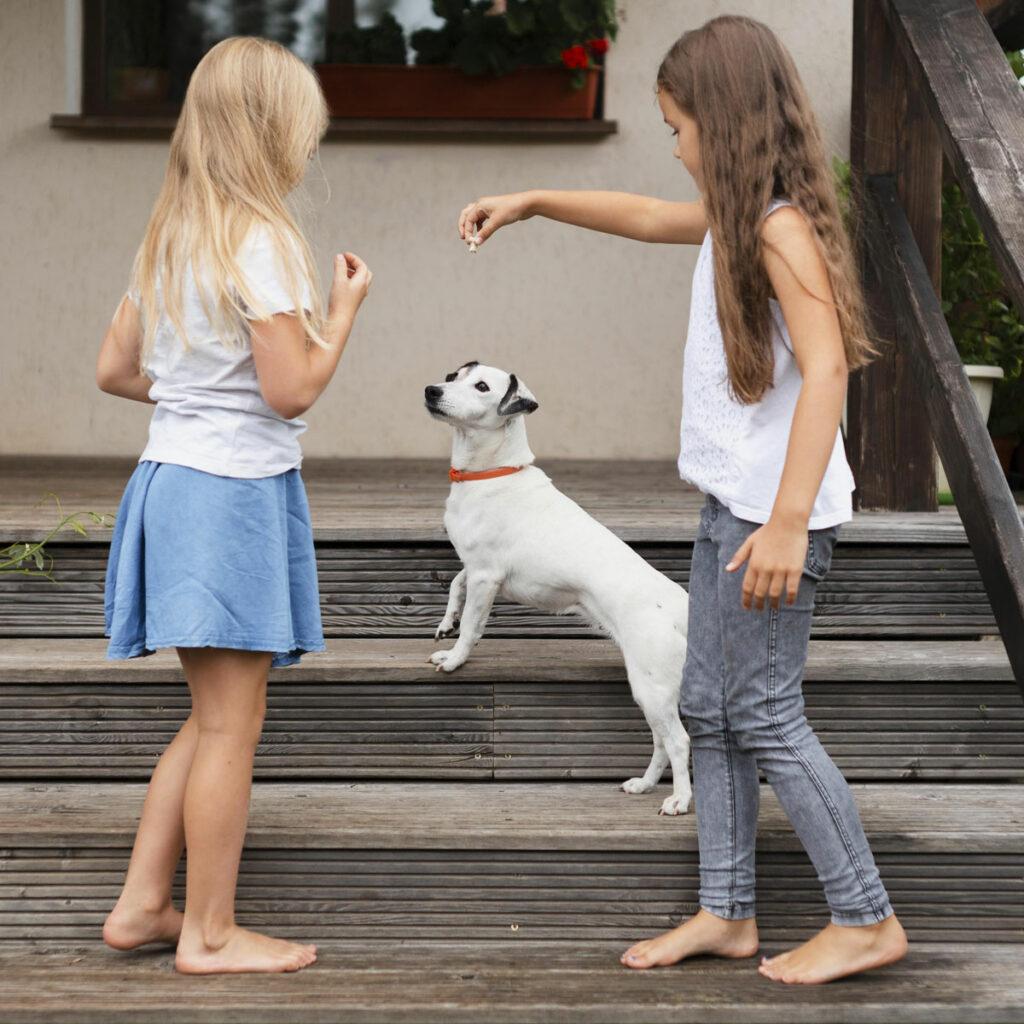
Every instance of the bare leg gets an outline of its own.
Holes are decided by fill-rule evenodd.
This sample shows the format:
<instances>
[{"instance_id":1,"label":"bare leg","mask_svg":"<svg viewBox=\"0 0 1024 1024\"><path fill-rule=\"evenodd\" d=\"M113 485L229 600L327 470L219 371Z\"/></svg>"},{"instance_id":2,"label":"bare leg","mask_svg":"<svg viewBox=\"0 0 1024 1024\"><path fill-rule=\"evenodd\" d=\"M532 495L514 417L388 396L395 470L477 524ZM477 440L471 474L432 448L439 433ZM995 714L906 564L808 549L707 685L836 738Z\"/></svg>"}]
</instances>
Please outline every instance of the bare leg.
<instances>
[{"instance_id":1,"label":"bare leg","mask_svg":"<svg viewBox=\"0 0 1024 1024\"><path fill-rule=\"evenodd\" d=\"M312 963L316 957L315 947L271 938L238 927L233 916L239 864L247 822L255 749L262 729L270 655L256 652L203 648L182 650L181 654L192 690L198 737L184 798L184 824L188 854L185 913L175 967L183 973L293 972Z\"/></svg>"},{"instance_id":2,"label":"bare leg","mask_svg":"<svg viewBox=\"0 0 1024 1024\"><path fill-rule=\"evenodd\" d=\"M125 881L119 899L104 924L103 939L112 947L125 950L153 942L176 944L181 930L182 916L171 904L171 890L176 868L184 847L183 806L185 789L198 737L195 715L188 718L160 758L151 778Z\"/></svg>"}]
</instances>

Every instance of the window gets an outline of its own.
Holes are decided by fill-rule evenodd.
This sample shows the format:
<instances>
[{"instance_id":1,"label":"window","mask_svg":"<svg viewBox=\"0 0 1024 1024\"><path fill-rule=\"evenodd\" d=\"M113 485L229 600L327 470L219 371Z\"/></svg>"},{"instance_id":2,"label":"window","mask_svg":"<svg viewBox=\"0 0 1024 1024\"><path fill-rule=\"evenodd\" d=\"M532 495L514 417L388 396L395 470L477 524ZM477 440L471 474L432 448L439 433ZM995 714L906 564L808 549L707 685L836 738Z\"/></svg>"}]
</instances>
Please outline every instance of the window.
<instances>
[{"instance_id":1,"label":"window","mask_svg":"<svg viewBox=\"0 0 1024 1024\"><path fill-rule=\"evenodd\" d=\"M281 42L318 71L332 112L332 134L365 131L444 131L421 122L446 121L460 131L539 132L552 136L582 132L595 137L615 130L615 123L602 121L602 64L607 42L602 38L608 22L608 0L492 0L491 7L475 3L449 25L434 13L431 0L83 0L82 114L78 116L53 116L54 127L102 130L168 130L179 110L192 72L203 55L220 40L235 35L259 35ZM545 37L526 46L510 35L514 17L534 18L533 5L554 9L556 20L571 7L560 38ZM566 24L576 23L580 4L592 6L596 20L571 48L577 63L557 64L569 51Z\"/></svg>"},{"instance_id":2,"label":"window","mask_svg":"<svg viewBox=\"0 0 1024 1024\"><path fill-rule=\"evenodd\" d=\"M329 16L340 20L352 16L351 4L320 0L83 0L83 113L175 114L180 107L191 73L205 52L219 41L233 35L260 35L281 42L310 63L322 57Z\"/></svg>"}]
</instances>

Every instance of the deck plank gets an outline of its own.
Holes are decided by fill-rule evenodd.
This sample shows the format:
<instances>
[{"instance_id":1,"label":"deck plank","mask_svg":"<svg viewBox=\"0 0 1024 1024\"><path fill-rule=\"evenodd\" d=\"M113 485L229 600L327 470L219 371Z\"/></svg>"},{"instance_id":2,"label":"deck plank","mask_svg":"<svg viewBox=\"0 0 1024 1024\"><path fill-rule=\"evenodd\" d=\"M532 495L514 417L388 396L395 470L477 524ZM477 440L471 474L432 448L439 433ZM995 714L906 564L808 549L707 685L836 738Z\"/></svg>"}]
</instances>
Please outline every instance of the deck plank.
<instances>
[{"instance_id":1,"label":"deck plank","mask_svg":"<svg viewBox=\"0 0 1024 1024\"><path fill-rule=\"evenodd\" d=\"M471 838L474 848L500 850L622 850L677 851L697 848L694 816L663 817L656 812L669 787L632 799L612 785L585 783L488 784L384 783L265 783L255 788L247 843L254 848L335 849L463 849ZM1024 850L1024 786L861 784L852 787L876 850L970 851L1017 854ZM0 832L8 846L59 845L94 847L120 844L132 838L146 787L140 784L6 784L0 785ZM781 850L801 849L770 788L763 788L759 837Z\"/></svg>"},{"instance_id":2,"label":"deck plank","mask_svg":"<svg viewBox=\"0 0 1024 1024\"><path fill-rule=\"evenodd\" d=\"M256 753L256 778L337 780L621 780L639 773L650 757L651 733L631 696L618 650L607 640L485 640L458 674L440 675L426 662L432 640L331 640L328 651L273 673L263 734ZM850 781L907 780L1024 780L1024 711L999 642L814 642L804 688L808 718L829 753ZM132 781L147 779L164 747L187 716L191 706L176 655L171 650L126 662L107 662L103 640L20 640L0 647L0 781L98 779Z\"/></svg>"},{"instance_id":3,"label":"deck plank","mask_svg":"<svg viewBox=\"0 0 1024 1024\"><path fill-rule=\"evenodd\" d=\"M483 639L465 666L452 676L437 674L425 659L439 645L429 639L401 639L357 638L327 640L327 651L306 655L300 664L271 672L271 682L377 682L502 681L624 681L621 655L611 641L596 639ZM1003 645L997 641L827 641L811 641L805 679L817 681L973 682L1013 679ZM0 648L0 683L91 682L129 682L183 680L175 651L165 648L148 657L121 661L106 660L106 640L94 638L17 638L5 640Z\"/></svg>"},{"instance_id":4,"label":"deck plank","mask_svg":"<svg viewBox=\"0 0 1024 1024\"><path fill-rule=\"evenodd\" d=\"M660 792L630 799L610 784L262 784L256 785L236 904L241 924L295 938L342 939L497 940L583 942L634 940L668 928L695 910L698 872L694 818L659 819ZM1024 786L853 786L883 879L912 941L1020 942L1024 934L1024 873L1021 809ZM0 941L87 940L96 935L118 892L144 790L141 785L0 785ZM821 926L828 913L812 866L775 803L765 791L758 840L758 920L765 942L793 942ZM182 898L184 872L179 870L174 898Z\"/></svg>"},{"instance_id":5,"label":"deck plank","mask_svg":"<svg viewBox=\"0 0 1024 1024\"><path fill-rule=\"evenodd\" d=\"M50 944L25 948L0 945L0 1001L9 1024L64 1024L70 1005L81 1024L220 1021L260 1024L300 1018L311 1023L477 1024L481 1020L538 1024L718 1024L722 1022L780 1024L828 1021L864 1024L995 1024L1024 1021L1024 979L1019 969L1019 948L999 945L917 945L905 961L853 981L820 987L774 985L758 975L752 961L695 960L680 968L641 973L627 971L616 962L622 945L606 942L566 948L566 944L373 942L320 942L318 964L298 975L257 978L245 976L191 979L174 974L171 953L156 950L121 955L93 943Z\"/></svg>"},{"instance_id":6,"label":"deck plank","mask_svg":"<svg viewBox=\"0 0 1024 1024\"><path fill-rule=\"evenodd\" d=\"M444 464L428 460L307 459L302 463L316 539L322 541L443 541L442 512L449 485ZM539 464L565 492L626 540L656 542L692 542L702 499L697 491L680 483L671 461L540 460ZM49 491L58 493L67 511L86 510L114 514L124 486L135 465L134 459L112 458L0 456L0 543L38 539L57 519L52 501L36 507ZM957 511L944 508L934 513L858 513L842 532L843 542L946 544L966 541ZM108 533L99 530L89 535L102 539Z\"/></svg>"}]
</instances>

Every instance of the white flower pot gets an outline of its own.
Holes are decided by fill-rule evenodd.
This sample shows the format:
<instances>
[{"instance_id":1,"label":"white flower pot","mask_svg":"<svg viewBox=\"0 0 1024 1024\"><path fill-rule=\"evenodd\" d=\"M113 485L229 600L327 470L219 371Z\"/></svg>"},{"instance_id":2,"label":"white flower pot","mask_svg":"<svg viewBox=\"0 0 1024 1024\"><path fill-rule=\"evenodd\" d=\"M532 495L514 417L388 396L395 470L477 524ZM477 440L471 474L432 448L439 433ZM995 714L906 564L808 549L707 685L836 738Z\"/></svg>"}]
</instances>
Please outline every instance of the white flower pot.
<instances>
[{"instance_id":1,"label":"white flower pot","mask_svg":"<svg viewBox=\"0 0 1024 1024\"><path fill-rule=\"evenodd\" d=\"M973 393L981 411L983 422L987 423L992 403L994 382L1004 377L1003 369L997 366L965 364L964 369L969 379ZM935 456L936 485L938 493L950 491L949 483L937 452Z\"/></svg>"}]
</instances>

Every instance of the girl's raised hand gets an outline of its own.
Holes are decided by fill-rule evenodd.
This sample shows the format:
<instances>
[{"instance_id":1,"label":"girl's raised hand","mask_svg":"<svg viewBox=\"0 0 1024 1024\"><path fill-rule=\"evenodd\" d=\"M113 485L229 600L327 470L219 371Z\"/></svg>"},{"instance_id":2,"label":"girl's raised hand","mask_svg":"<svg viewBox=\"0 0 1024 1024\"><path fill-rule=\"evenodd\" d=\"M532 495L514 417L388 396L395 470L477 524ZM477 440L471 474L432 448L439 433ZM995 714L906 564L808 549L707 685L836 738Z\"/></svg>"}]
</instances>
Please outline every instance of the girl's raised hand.
<instances>
[{"instance_id":1,"label":"girl's raised hand","mask_svg":"<svg viewBox=\"0 0 1024 1024\"><path fill-rule=\"evenodd\" d=\"M458 226L460 238L468 243L482 244L501 227L530 217L527 193L516 193L505 195L482 198L470 203L461 211Z\"/></svg>"},{"instance_id":2,"label":"girl's raised hand","mask_svg":"<svg viewBox=\"0 0 1024 1024\"><path fill-rule=\"evenodd\" d=\"M363 260L353 253L347 252L335 256L333 279L329 302L329 316L346 315L353 318L366 296L372 281L373 275Z\"/></svg>"}]
</instances>

